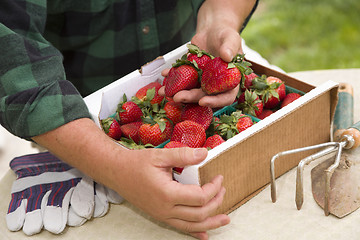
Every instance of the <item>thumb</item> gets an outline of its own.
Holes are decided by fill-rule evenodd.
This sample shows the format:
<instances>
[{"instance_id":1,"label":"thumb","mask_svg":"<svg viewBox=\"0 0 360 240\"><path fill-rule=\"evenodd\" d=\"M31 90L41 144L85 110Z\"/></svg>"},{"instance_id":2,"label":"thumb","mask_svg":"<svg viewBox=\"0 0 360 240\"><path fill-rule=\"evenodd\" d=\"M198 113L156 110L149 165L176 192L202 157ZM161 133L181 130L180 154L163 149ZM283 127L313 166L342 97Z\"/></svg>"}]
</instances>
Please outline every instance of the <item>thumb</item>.
<instances>
[{"instance_id":1,"label":"thumb","mask_svg":"<svg viewBox=\"0 0 360 240\"><path fill-rule=\"evenodd\" d=\"M233 59L236 54L238 53L242 54L243 52L241 44L241 39L240 35L236 32L232 31L229 31L226 36L223 40L220 47L219 52L220 57L224 60L224 61L229 62Z\"/></svg>"},{"instance_id":2,"label":"thumb","mask_svg":"<svg viewBox=\"0 0 360 240\"><path fill-rule=\"evenodd\" d=\"M206 148L194 148L185 147L181 148L163 149L163 151L167 154L164 154L164 157L161 162L162 167L184 167L190 165L195 165L201 163L206 157L208 152Z\"/></svg>"}]
</instances>

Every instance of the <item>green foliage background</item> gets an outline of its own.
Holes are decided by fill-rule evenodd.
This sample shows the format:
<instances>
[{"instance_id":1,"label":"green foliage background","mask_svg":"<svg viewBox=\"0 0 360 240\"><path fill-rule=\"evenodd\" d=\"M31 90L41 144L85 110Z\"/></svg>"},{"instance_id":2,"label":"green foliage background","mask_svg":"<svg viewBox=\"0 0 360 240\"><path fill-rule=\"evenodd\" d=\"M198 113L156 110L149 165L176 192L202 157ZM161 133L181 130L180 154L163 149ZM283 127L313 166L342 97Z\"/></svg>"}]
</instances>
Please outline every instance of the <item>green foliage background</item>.
<instances>
[{"instance_id":1,"label":"green foliage background","mask_svg":"<svg viewBox=\"0 0 360 240\"><path fill-rule=\"evenodd\" d=\"M288 72L322 69L349 68L360 68L360 0L354 0L260 0L259 5L256 11L242 34L247 46L257 51L272 64L276 65Z\"/></svg>"}]
</instances>

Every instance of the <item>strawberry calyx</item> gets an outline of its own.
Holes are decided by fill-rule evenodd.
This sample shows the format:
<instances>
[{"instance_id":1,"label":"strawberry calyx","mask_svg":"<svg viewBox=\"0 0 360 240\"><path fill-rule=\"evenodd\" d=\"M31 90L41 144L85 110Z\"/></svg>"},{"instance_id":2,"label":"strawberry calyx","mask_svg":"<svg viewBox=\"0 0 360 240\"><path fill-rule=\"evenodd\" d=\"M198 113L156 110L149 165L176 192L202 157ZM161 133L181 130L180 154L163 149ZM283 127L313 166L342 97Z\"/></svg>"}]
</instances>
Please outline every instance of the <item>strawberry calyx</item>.
<instances>
[{"instance_id":1,"label":"strawberry calyx","mask_svg":"<svg viewBox=\"0 0 360 240\"><path fill-rule=\"evenodd\" d=\"M144 124L150 124L152 126L156 124L160 125L159 126L160 131L163 132L165 131L166 125L166 121L170 121L169 120L162 118L151 118L147 116L148 117L144 117L142 120Z\"/></svg>"},{"instance_id":2,"label":"strawberry calyx","mask_svg":"<svg viewBox=\"0 0 360 240\"><path fill-rule=\"evenodd\" d=\"M253 71L251 67L252 65L251 63L245 60L245 54L237 54L232 60L228 65L228 68L232 68L237 67L239 70L241 74L241 80L240 87L243 88L245 87L245 75L249 75L249 74L253 73Z\"/></svg>"},{"instance_id":3,"label":"strawberry calyx","mask_svg":"<svg viewBox=\"0 0 360 240\"><path fill-rule=\"evenodd\" d=\"M224 114L220 116L219 120L215 120L214 124L218 125L215 127L215 131L222 137L226 140L231 138L235 136L235 135L239 133L239 131L236 126L236 125L240 118L249 117L241 112L243 111L238 110L233 112L232 111L231 115Z\"/></svg>"},{"instance_id":4,"label":"strawberry calyx","mask_svg":"<svg viewBox=\"0 0 360 240\"><path fill-rule=\"evenodd\" d=\"M197 45L193 44L187 44L188 52L189 53L193 54L200 58L205 55L211 58L212 59L215 57L213 56L209 53L205 51L200 49Z\"/></svg>"},{"instance_id":5,"label":"strawberry calyx","mask_svg":"<svg viewBox=\"0 0 360 240\"><path fill-rule=\"evenodd\" d=\"M122 137L120 141L117 142L124 146L130 149L142 149L149 148L153 148L155 147L151 144L147 144L143 145L144 144L138 144L130 138Z\"/></svg>"},{"instance_id":6,"label":"strawberry calyx","mask_svg":"<svg viewBox=\"0 0 360 240\"><path fill-rule=\"evenodd\" d=\"M139 97L133 96L131 99L131 100L139 105L143 104L145 102L147 103L148 102L150 103L154 98L156 94L156 90L154 86L153 88L151 88L146 91L146 96L141 99L137 98Z\"/></svg>"},{"instance_id":7,"label":"strawberry calyx","mask_svg":"<svg viewBox=\"0 0 360 240\"><path fill-rule=\"evenodd\" d=\"M284 83L276 82L268 83L266 79L267 79L267 76L265 75L260 76L262 77L258 77L253 80L253 85L252 83L251 89L254 89L255 93L259 95L262 99L265 104L271 96L272 96L280 100L278 92L276 90Z\"/></svg>"},{"instance_id":8,"label":"strawberry calyx","mask_svg":"<svg viewBox=\"0 0 360 240\"><path fill-rule=\"evenodd\" d=\"M238 105L237 103L236 108L240 109L245 113L256 117L257 116L256 111L258 111L260 110L258 105L262 102L259 97L256 93L255 91L249 91L247 88L244 93L244 98L242 102L239 100Z\"/></svg>"},{"instance_id":9,"label":"strawberry calyx","mask_svg":"<svg viewBox=\"0 0 360 240\"><path fill-rule=\"evenodd\" d=\"M110 117L100 120L101 124L102 127L105 133L108 134L109 132L109 130L112 124L115 119L116 118Z\"/></svg>"},{"instance_id":10,"label":"strawberry calyx","mask_svg":"<svg viewBox=\"0 0 360 240\"><path fill-rule=\"evenodd\" d=\"M126 110L122 108L123 104L125 104L127 101L127 97L125 93L123 95L123 100L117 105L117 109L116 112L125 112Z\"/></svg>"},{"instance_id":11,"label":"strawberry calyx","mask_svg":"<svg viewBox=\"0 0 360 240\"><path fill-rule=\"evenodd\" d=\"M191 61L187 60L186 54L184 54L179 60L178 58L174 64L172 64L172 67L177 68L175 67L180 67L182 65L189 65L191 66L197 71L198 75L198 79L199 83L201 80L201 76L203 71L200 69L196 61L195 60Z\"/></svg>"}]
</instances>

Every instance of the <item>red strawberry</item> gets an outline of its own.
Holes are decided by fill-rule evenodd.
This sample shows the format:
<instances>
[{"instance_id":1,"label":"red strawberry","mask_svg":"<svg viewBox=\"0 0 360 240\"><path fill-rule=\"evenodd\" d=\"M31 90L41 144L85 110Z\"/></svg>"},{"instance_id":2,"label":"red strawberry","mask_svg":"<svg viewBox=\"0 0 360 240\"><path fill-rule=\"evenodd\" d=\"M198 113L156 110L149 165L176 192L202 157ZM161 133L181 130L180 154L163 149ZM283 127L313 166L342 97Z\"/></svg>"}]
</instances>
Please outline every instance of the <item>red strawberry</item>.
<instances>
[{"instance_id":1,"label":"red strawberry","mask_svg":"<svg viewBox=\"0 0 360 240\"><path fill-rule=\"evenodd\" d=\"M212 120L213 114L213 112L211 108L206 106L201 106L196 103L188 103L190 104L185 104L181 115L181 119L182 121L187 120L191 120L200 124L206 130L209 126Z\"/></svg>"},{"instance_id":2,"label":"red strawberry","mask_svg":"<svg viewBox=\"0 0 360 240\"><path fill-rule=\"evenodd\" d=\"M166 116L172 121L174 125L181 121L181 115L183 107L183 104L178 102L170 101L165 104L164 109L166 113Z\"/></svg>"},{"instance_id":3,"label":"red strawberry","mask_svg":"<svg viewBox=\"0 0 360 240\"><path fill-rule=\"evenodd\" d=\"M251 118L248 116L244 114L239 110L236 111L231 113L231 115L224 114L220 116L220 120L215 122L215 124L218 124L215 129L215 133L216 132L225 140L229 139L253 124Z\"/></svg>"},{"instance_id":4,"label":"red strawberry","mask_svg":"<svg viewBox=\"0 0 360 240\"><path fill-rule=\"evenodd\" d=\"M254 91L250 91L246 89L240 96L238 100L238 103L237 108L241 109L243 113L249 114L253 116L257 117L262 113L263 109L263 104L259 97L258 96Z\"/></svg>"},{"instance_id":5,"label":"red strawberry","mask_svg":"<svg viewBox=\"0 0 360 240\"><path fill-rule=\"evenodd\" d=\"M201 80L201 87L204 92L208 94L215 94L227 91L234 88L239 84L241 79L241 75L240 70L233 65L224 61L219 57L217 57L207 63L204 68Z\"/></svg>"},{"instance_id":6,"label":"red strawberry","mask_svg":"<svg viewBox=\"0 0 360 240\"><path fill-rule=\"evenodd\" d=\"M202 50L200 50L197 46L192 44L188 44L187 46L189 50L189 54L187 56L187 60L191 61L189 62L195 61L197 64L199 68L203 70L207 62L211 60L213 57L208 53Z\"/></svg>"},{"instance_id":7,"label":"red strawberry","mask_svg":"<svg viewBox=\"0 0 360 240\"><path fill-rule=\"evenodd\" d=\"M160 96L158 93L159 88L163 87L162 86L159 82L152 82L147 85L141 88L137 91L135 95L139 100L144 101L150 101L151 104L160 104L163 99L163 96Z\"/></svg>"},{"instance_id":8,"label":"red strawberry","mask_svg":"<svg viewBox=\"0 0 360 240\"><path fill-rule=\"evenodd\" d=\"M267 77L264 74L261 78L257 78L253 80L253 84L252 87L261 98L264 104L265 109L266 108L271 109L277 106L284 98L286 94L286 88L284 82L280 79L276 77L271 76Z\"/></svg>"},{"instance_id":9,"label":"red strawberry","mask_svg":"<svg viewBox=\"0 0 360 240\"><path fill-rule=\"evenodd\" d=\"M216 94L230 90L236 87L240 83L242 76L245 72L249 74L252 70L248 66L249 63L243 60L243 55L237 55L232 62L228 63L224 61L219 57L214 58L205 65L201 79L201 87L203 91L207 94Z\"/></svg>"},{"instance_id":10,"label":"red strawberry","mask_svg":"<svg viewBox=\"0 0 360 240\"><path fill-rule=\"evenodd\" d=\"M135 103L131 101L127 101L126 95L124 94L123 98L123 102L121 102L118 106L117 110L120 124L122 125L128 123L138 121L140 121L143 114L141 108Z\"/></svg>"},{"instance_id":11,"label":"red strawberry","mask_svg":"<svg viewBox=\"0 0 360 240\"><path fill-rule=\"evenodd\" d=\"M236 124L236 128L238 129L239 133L252 126L253 124L252 119L248 116L247 116L244 114L242 114L238 120L238 122Z\"/></svg>"},{"instance_id":12,"label":"red strawberry","mask_svg":"<svg viewBox=\"0 0 360 240\"><path fill-rule=\"evenodd\" d=\"M181 142L185 144L189 147L194 148L202 147L204 144L206 140L206 136L205 129L199 124L190 120L185 120L175 125L174 128L173 133L171 137L171 141L176 141Z\"/></svg>"},{"instance_id":13,"label":"red strawberry","mask_svg":"<svg viewBox=\"0 0 360 240\"><path fill-rule=\"evenodd\" d=\"M111 117L101 120L102 127L106 134L110 137L116 140L118 140L121 138L122 134L122 132L119 123L114 118Z\"/></svg>"},{"instance_id":14,"label":"red strawberry","mask_svg":"<svg viewBox=\"0 0 360 240\"><path fill-rule=\"evenodd\" d=\"M203 147L212 149L217 146L226 141L219 135L217 134L214 135L207 138L205 143Z\"/></svg>"},{"instance_id":15,"label":"red strawberry","mask_svg":"<svg viewBox=\"0 0 360 240\"><path fill-rule=\"evenodd\" d=\"M263 119L269 116L273 113L273 111L269 109L263 109L262 113L258 116L257 117L262 120Z\"/></svg>"},{"instance_id":16,"label":"red strawberry","mask_svg":"<svg viewBox=\"0 0 360 240\"><path fill-rule=\"evenodd\" d=\"M166 76L165 89L165 95L169 97L171 97L181 90L189 90L195 88L199 86L199 75L198 70L192 63L188 61L178 60L172 67L169 72L167 78Z\"/></svg>"},{"instance_id":17,"label":"red strawberry","mask_svg":"<svg viewBox=\"0 0 360 240\"><path fill-rule=\"evenodd\" d=\"M140 121L136 122L132 122L127 124L125 124L120 127L124 136L129 139L132 139L135 143L139 144L140 142L139 129L140 127L143 123Z\"/></svg>"},{"instance_id":18,"label":"red strawberry","mask_svg":"<svg viewBox=\"0 0 360 240\"><path fill-rule=\"evenodd\" d=\"M167 78L165 76L162 83L162 86L165 86L167 81Z\"/></svg>"},{"instance_id":19,"label":"red strawberry","mask_svg":"<svg viewBox=\"0 0 360 240\"><path fill-rule=\"evenodd\" d=\"M175 141L170 141L163 147L166 148L176 148L187 147L187 145L183 143Z\"/></svg>"},{"instance_id":20,"label":"red strawberry","mask_svg":"<svg viewBox=\"0 0 360 240\"><path fill-rule=\"evenodd\" d=\"M253 73L251 73L248 75L244 75L244 87L241 88L242 91L245 91L246 89L250 89L250 88L252 85L252 80L256 78L257 76L258 78L257 74L256 74L252 72Z\"/></svg>"},{"instance_id":21,"label":"red strawberry","mask_svg":"<svg viewBox=\"0 0 360 240\"><path fill-rule=\"evenodd\" d=\"M287 94L281 104L281 108L282 108L292 102L301 97L301 95L297 93L290 93L288 94Z\"/></svg>"},{"instance_id":22,"label":"red strawberry","mask_svg":"<svg viewBox=\"0 0 360 240\"><path fill-rule=\"evenodd\" d=\"M268 82L269 86L270 85L274 83L279 83L280 85L276 90L279 96L280 101L281 101L285 98L286 94L286 88L284 82L280 79L276 77L270 76L265 80Z\"/></svg>"},{"instance_id":23,"label":"red strawberry","mask_svg":"<svg viewBox=\"0 0 360 240\"><path fill-rule=\"evenodd\" d=\"M151 122L149 123L145 123L139 127L139 134L142 145L151 144L154 146L160 145L162 143L169 139L170 139L172 131L172 127L171 123L167 120L165 119L161 119L156 121L151 119L146 119L143 121L147 122Z\"/></svg>"}]
</instances>

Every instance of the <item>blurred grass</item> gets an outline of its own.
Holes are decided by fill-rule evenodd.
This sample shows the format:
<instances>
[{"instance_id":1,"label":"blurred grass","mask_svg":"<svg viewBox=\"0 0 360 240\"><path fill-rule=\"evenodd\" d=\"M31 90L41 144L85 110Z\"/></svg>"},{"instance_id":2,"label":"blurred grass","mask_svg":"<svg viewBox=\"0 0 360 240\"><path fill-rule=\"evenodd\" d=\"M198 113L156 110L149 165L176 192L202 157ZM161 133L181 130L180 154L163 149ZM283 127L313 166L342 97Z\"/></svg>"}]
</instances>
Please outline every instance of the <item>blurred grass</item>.
<instances>
[{"instance_id":1,"label":"blurred grass","mask_svg":"<svg viewBox=\"0 0 360 240\"><path fill-rule=\"evenodd\" d=\"M282 1L284 0L260 0L258 8L243 32L242 36L245 40L247 45L258 52L272 64L278 66L287 72L321 69L350 68L360 68L360 0L332 0L324 1L302 0Z\"/></svg>"}]
</instances>

